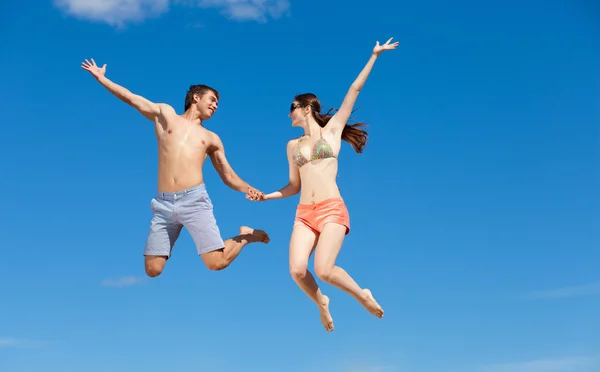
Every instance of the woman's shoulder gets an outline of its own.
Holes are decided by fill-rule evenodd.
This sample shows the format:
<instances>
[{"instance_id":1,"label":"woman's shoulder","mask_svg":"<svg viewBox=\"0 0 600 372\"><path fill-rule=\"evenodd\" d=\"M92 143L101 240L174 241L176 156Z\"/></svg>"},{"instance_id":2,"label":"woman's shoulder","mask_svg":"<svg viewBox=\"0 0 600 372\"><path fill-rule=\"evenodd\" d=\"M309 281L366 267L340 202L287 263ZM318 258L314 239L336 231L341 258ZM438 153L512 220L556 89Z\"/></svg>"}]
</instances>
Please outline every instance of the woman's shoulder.
<instances>
[{"instance_id":1,"label":"woman's shoulder","mask_svg":"<svg viewBox=\"0 0 600 372\"><path fill-rule=\"evenodd\" d=\"M304 135L301 136L293 138L288 141L288 145L293 145L300 141Z\"/></svg>"},{"instance_id":2,"label":"woman's shoulder","mask_svg":"<svg viewBox=\"0 0 600 372\"><path fill-rule=\"evenodd\" d=\"M289 152L293 151L296 147L303 136L301 136L299 137L293 138L288 141L286 147L288 151Z\"/></svg>"}]
</instances>

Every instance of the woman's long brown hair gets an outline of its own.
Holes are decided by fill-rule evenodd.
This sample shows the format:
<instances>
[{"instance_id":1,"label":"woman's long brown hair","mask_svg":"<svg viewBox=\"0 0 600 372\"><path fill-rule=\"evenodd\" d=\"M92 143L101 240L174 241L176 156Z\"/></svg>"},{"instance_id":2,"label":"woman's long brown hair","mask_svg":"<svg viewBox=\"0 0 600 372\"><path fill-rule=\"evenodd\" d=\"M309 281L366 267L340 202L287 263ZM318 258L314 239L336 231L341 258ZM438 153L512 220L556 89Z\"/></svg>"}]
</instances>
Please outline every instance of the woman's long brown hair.
<instances>
[{"instance_id":1,"label":"woman's long brown hair","mask_svg":"<svg viewBox=\"0 0 600 372\"><path fill-rule=\"evenodd\" d=\"M316 121L321 127L325 127L329 121L333 117L333 113L337 109L330 109L326 114L321 114L321 105L316 95L309 93L306 93L295 96L294 100L302 107L311 107L313 116ZM366 123L360 122L358 123L350 124L346 123L342 133L342 139L350 144L357 153L362 153L368 139L368 133L359 127L366 127Z\"/></svg>"}]
</instances>

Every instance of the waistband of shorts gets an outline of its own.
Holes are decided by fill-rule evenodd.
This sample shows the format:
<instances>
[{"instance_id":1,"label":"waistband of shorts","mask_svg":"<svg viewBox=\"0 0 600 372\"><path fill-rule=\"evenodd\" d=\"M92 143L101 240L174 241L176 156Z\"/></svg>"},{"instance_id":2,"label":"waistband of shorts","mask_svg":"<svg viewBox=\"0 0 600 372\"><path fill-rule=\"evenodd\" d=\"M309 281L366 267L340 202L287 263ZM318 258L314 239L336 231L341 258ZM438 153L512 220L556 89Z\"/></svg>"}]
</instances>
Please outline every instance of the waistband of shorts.
<instances>
[{"instance_id":1,"label":"waistband of shorts","mask_svg":"<svg viewBox=\"0 0 600 372\"><path fill-rule=\"evenodd\" d=\"M331 204L344 204L344 201L342 197L335 197L331 198L325 199L319 202L315 202L308 204L298 204L297 208L300 209L309 209L316 208L324 206Z\"/></svg>"},{"instance_id":2,"label":"waistband of shorts","mask_svg":"<svg viewBox=\"0 0 600 372\"><path fill-rule=\"evenodd\" d=\"M175 199L179 199L188 195L193 194L199 192L206 191L206 187L204 183L184 190L173 192L165 192L157 191L156 198L161 199L171 200Z\"/></svg>"}]
</instances>

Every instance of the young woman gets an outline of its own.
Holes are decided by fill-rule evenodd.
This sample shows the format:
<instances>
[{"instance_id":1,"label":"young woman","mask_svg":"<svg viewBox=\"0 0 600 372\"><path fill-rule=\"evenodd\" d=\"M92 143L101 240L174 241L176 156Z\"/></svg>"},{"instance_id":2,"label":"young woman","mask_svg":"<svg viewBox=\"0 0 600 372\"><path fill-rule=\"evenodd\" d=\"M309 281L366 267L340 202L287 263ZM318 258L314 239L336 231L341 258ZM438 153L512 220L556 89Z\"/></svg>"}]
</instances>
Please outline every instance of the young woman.
<instances>
[{"instance_id":1,"label":"young woman","mask_svg":"<svg viewBox=\"0 0 600 372\"><path fill-rule=\"evenodd\" d=\"M358 127L364 127L363 123L348 125L347 123L358 95L366 80L377 58L383 51L396 49L398 42L391 43L392 37L383 46L377 42L367 63L348 91L338 111L332 117L329 113L321 114L321 105L315 94L307 93L296 96L290 108L291 126L304 128L304 135L287 143L287 155L289 163L289 184L278 191L257 197L248 195L248 199L261 201L288 197L301 192L290 243L290 251L289 262L291 275L300 288L319 306L321 321L328 332L333 330L333 321L329 311L329 298L322 294L313 276L307 269L309 257L315 250L315 273L320 279L350 294L372 314L379 318L383 317L383 311L368 289L363 289L341 268L334 265L345 237L350 231L349 215L336 183L338 168L338 156L341 146L341 140L347 141L357 153L361 153L366 143L367 133Z\"/></svg>"}]
</instances>

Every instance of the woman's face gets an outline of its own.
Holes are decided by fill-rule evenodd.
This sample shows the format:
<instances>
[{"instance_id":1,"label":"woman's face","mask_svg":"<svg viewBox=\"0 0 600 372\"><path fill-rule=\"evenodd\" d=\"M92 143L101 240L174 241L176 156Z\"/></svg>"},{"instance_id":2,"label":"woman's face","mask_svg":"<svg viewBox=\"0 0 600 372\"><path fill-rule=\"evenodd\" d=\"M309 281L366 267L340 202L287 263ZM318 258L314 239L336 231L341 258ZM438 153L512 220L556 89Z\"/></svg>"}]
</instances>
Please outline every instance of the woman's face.
<instances>
[{"instance_id":1,"label":"woman's face","mask_svg":"<svg viewBox=\"0 0 600 372\"><path fill-rule=\"evenodd\" d=\"M290 111L289 115L292 121L292 126L300 126L306 119L306 114L305 112L298 102L293 102L290 107Z\"/></svg>"}]
</instances>

